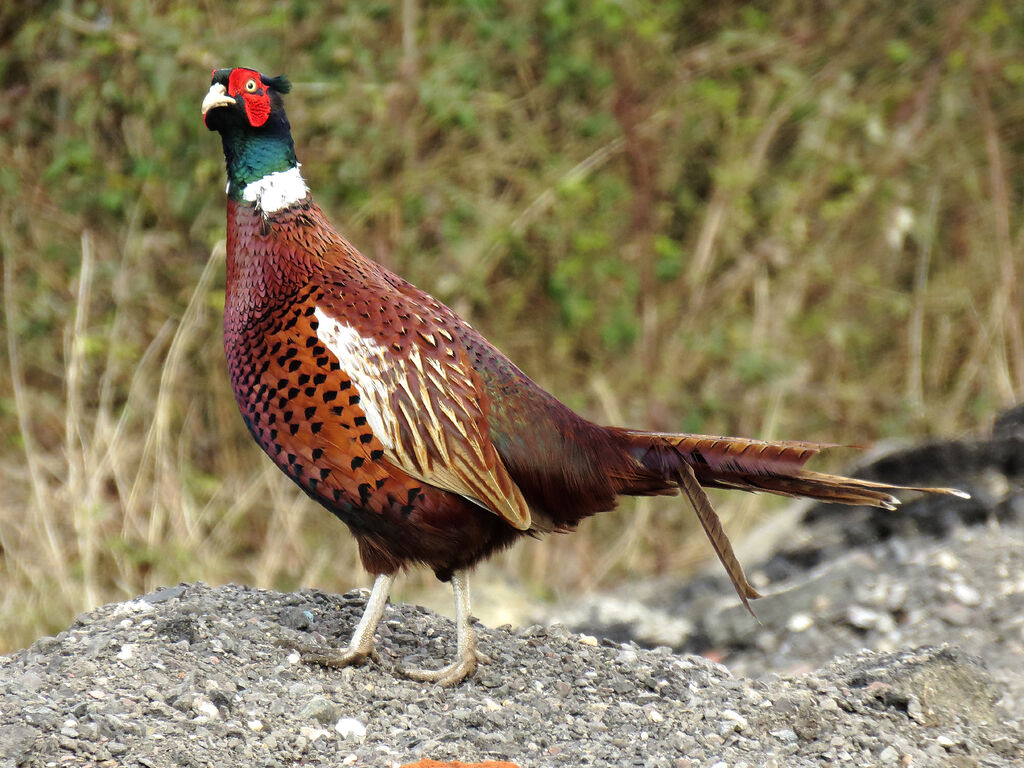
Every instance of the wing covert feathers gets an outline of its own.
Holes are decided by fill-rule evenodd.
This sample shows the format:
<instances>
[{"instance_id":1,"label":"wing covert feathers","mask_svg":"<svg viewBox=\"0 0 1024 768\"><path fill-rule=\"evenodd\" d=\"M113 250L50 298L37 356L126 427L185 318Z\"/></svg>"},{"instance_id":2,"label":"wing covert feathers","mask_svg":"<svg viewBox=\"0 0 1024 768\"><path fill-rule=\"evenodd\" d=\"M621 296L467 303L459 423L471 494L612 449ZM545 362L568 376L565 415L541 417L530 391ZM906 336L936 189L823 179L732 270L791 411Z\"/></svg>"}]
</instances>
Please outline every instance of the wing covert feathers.
<instances>
[{"instance_id":1,"label":"wing covert feathers","mask_svg":"<svg viewBox=\"0 0 1024 768\"><path fill-rule=\"evenodd\" d=\"M370 328L354 328L336 319L345 317L344 304L336 297L326 297L316 315L328 347L338 355L342 366L355 378L364 409L384 450L384 457L408 475L436 487L455 493L500 516L517 530L531 528L531 515L528 503L500 459L487 432L486 403L481 394L481 385L464 352L454 343L454 335L442 325L447 319L433 307L436 325L427 325L426 318L431 316L431 307L413 305L391 324L402 329L389 340ZM419 338L427 343L422 346L409 338Z\"/></svg>"},{"instance_id":2,"label":"wing covert feathers","mask_svg":"<svg viewBox=\"0 0 1024 768\"><path fill-rule=\"evenodd\" d=\"M392 446L387 456L409 474L433 485L459 494L498 515L519 530L530 529L531 515L528 504L498 456L486 430L486 418L481 401L479 383L463 356L453 353L442 362L423 357L414 345L405 358L394 359L382 375L391 390L388 412L392 414L390 426L394 428Z\"/></svg>"}]
</instances>

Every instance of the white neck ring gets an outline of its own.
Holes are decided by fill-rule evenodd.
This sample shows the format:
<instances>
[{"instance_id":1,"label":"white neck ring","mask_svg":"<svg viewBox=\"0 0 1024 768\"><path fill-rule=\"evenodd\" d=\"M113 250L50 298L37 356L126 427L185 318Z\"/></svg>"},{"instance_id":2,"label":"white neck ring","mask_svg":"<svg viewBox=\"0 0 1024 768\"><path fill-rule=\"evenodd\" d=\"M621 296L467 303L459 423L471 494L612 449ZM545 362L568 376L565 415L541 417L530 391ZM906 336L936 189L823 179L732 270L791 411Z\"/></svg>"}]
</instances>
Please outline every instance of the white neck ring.
<instances>
[{"instance_id":1,"label":"white neck ring","mask_svg":"<svg viewBox=\"0 0 1024 768\"><path fill-rule=\"evenodd\" d=\"M309 195L309 190L299 170L299 164L287 170L271 173L245 186L242 195L244 201L256 203L256 207L266 215L280 211L304 200Z\"/></svg>"}]
</instances>

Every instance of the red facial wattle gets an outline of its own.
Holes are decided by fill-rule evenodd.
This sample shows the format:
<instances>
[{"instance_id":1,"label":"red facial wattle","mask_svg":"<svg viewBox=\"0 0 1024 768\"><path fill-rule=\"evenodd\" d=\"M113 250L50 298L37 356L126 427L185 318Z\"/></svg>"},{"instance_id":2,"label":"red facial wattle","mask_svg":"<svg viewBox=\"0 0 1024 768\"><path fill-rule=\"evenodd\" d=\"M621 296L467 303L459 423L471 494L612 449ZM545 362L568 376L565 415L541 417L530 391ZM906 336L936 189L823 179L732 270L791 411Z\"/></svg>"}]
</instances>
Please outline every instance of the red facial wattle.
<instances>
[{"instance_id":1,"label":"red facial wattle","mask_svg":"<svg viewBox=\"0 0 1024 768\"><path fill-rule=\"evenodd\" d=\"M230 75L227 90L228 94L236 99L242 99L250 125L254 127L261 127L269 117L271 110L269 95L259 73L252 70L238 68L232 71Z\"/></svg>"}]
</instances>

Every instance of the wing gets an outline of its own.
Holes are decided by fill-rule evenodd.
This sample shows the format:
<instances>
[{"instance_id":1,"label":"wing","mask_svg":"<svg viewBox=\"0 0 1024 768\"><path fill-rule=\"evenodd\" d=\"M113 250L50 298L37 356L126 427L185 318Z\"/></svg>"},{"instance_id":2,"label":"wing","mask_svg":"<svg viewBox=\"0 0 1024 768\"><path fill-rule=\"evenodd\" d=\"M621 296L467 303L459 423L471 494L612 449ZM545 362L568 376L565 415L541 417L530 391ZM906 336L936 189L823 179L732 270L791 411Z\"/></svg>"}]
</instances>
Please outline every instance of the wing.
<instances>
[{"instance_id":1,"label":"wing","mask_svg":"<svg viewBox=\"0 0 1024 768\"><path fill-rule=\"evenodd\" d=\"M489 436L487 417L488 400L480 381L457 338L457 325L465 324L446 307L417 289L413 295L409 283L388 281L388 292L365 290L377 275L360 274L359 279L327 285L314 311L318 339L336 356L343 370L350 376L375 439L383 445L386 459L406 473L426 483L460 495L498 515L520 531L531 527L530 507L501 460ZM377 266L366 263L368 271Z\"/></svg>"}]
</instances>

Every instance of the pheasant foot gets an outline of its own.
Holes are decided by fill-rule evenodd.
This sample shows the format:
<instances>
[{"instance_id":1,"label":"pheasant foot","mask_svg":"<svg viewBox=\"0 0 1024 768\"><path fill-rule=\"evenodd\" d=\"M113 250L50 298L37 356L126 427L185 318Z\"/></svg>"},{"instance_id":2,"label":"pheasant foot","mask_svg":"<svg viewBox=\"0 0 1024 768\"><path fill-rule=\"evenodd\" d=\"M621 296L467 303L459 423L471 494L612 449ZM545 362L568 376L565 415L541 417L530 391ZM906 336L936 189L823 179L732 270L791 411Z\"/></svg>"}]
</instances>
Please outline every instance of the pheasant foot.
<instances>
[{"instance_id":1,"label":"pheasant foot","mask_svg":"<svg viewBox=\"0 0 1024 768\"><path fill-rule=\"evenodd\" d=\"M491 661L487 656L477 650L475 633L470 624L470 600L467 570L460 570L453 573L452 584L456 615L457 649L457 657L454 662L437 670L399 669L398 673L413 680L435 683L446 687L456 685L474 674L479 664L485 664Z\"/></svg>"},{"instance_id":2,"label":"pheasant foot","mask_svg":"<svg viewBox=\"0 0 1024 768\"><path fill-rule=\"evenodd\" d=\"M368 658L377 658L376 651L372 648L366 650L349 646L343 650L324 647L306 646L299 649L301 662L309 664L316 664L327 667L338 668L361 664Z\"/></svg>"},{"instance_id":3,"label":"pheasant foot","mask_svg":"<svg viewBox=\"0 0 1024 768\"><path fill-rule=\"evenodd\" d=\"M490 663L490 658L475 649L470 649L469 653L463 654L453 663L436 670L408 669L400 668L396 671L401 675L416 681L435 683L445 687L453 686L458 684L475 673L478 664Z\"/></svg>"},{"instance_id":4,"label":"pheasant foot","mask_svg":"<svg viewBox=\"0 0 1024 768\"><path fill-rule=\"evenodd\" d=\"M368 656L376 657L373 637L387 603L389 591L395 577L388 574L379 574L376 579L362 615L354 631L348 646L343 649L334 649L329 647L313 645L298 648L302 662L337 668L341 668L362 663Z\"/></svg>"}]
</instances>

